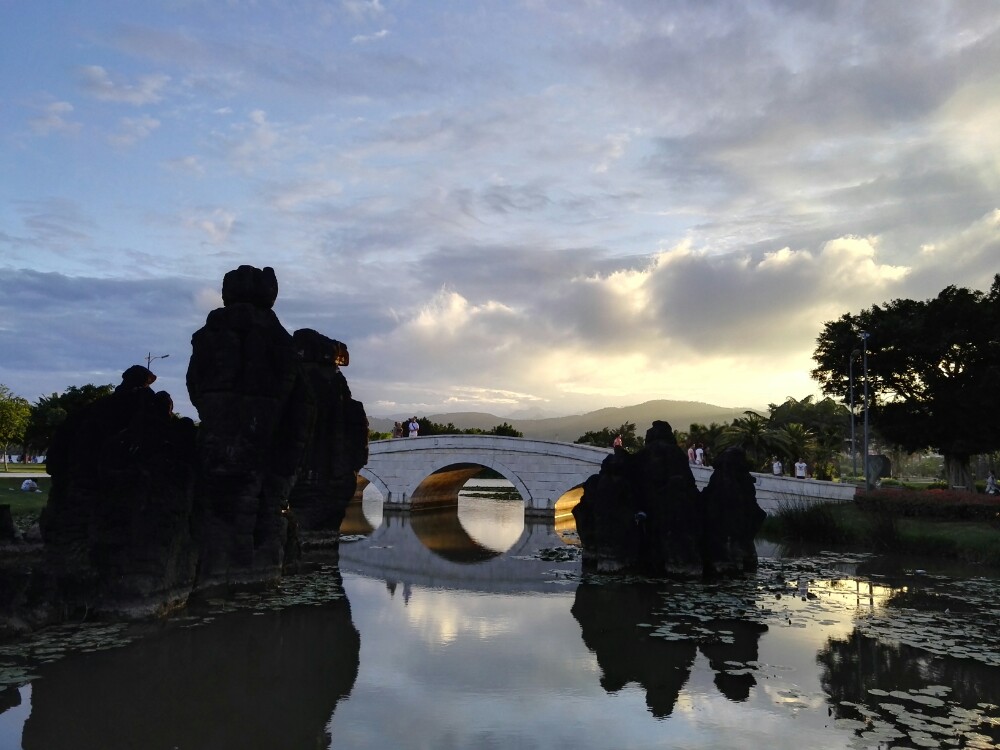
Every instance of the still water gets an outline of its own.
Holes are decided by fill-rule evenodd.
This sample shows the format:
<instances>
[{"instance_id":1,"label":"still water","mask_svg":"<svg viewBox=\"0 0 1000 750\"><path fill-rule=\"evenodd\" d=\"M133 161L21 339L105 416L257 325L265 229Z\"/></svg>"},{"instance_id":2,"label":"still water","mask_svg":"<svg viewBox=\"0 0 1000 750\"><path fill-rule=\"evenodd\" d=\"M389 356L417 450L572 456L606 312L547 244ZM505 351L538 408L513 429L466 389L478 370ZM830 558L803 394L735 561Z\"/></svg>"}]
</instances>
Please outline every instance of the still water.
<instances>
[{"instance_id":1,"label":"still water","mask_svg":"<svg viewBox=\"0 0 1000 750\"><path fill-rule=\"evenodd\" d=\"M0 650L0 749L208 749L431 748L438 750L486 748L857 748L998 747L1000 730L1000 582L981 571L946 571L928 561L893 566L865 556L826 554L791 558L763 546L761 570L752 580L712 585L582 576L573 531L523 521L520 500L465 496L456 511L382 516L376 501L354 509L345 523L339 565L318 558L304 574L288 578L276 589L202 601L168 621L133 625L88 624L54 629Z\"/></svg>"}]
</instances>

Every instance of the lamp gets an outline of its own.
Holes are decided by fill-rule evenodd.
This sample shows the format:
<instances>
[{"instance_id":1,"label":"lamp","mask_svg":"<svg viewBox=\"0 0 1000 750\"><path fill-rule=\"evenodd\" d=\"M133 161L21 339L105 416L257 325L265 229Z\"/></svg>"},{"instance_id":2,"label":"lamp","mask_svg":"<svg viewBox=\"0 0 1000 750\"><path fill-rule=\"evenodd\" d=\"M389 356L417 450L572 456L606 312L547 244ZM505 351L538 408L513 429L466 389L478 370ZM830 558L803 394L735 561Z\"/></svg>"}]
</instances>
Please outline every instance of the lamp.
<instances>
[{"instance_id":1,"label":"lamp","mask_svg":"<svg viewBox=\"0 0 1000 750\"><path fill-rule=\"evenodd\" d=\"M850 413L852 470L852 477L856 477L857 471L857 463L855 433L854 386L853 375L853 363L856 357L861 353L859 349L855 349L850 353L849 366Z\"/></svg>"},{"instance_id":2,"label":"lamp","mask_svg":"<svg viewBox=\"0 0 1000 750\"><path fill-rule=\"evenodd\" d=\"M151 362L158 359L162 359L166 358L170 356L169 354L154 356L148 353L146 358L147 364L147 369L150 369Z\"/></svg>"},{"instance_id":3,"label":"lamp","mask_svg":"<svg viewBox=\"0 0 1000 750\"><path fill-rule=\"evenodd\" d=\"M862 346L864 381L864 419L863 446L864 454L863 467L865 478L865 487L866 491L870 491L871 487L869 468L869 390L867 356L867 341L871 335L866 331L862 331L860 335Z\"/></svg>"}]
</instances>

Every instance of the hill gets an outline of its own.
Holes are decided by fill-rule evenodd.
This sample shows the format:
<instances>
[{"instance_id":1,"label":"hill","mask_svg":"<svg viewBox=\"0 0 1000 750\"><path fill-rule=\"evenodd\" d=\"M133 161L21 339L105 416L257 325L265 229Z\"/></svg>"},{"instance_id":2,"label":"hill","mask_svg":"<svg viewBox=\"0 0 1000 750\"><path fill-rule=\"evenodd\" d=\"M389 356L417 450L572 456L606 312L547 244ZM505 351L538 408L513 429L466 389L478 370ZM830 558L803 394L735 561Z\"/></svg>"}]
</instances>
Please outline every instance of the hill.
<instances>
[{"instance_id":1,"label":"hill","mask_svg":"<svg viewBox=\"0 0 1000 750\"><path fill-rule=\"evenodd\" d=\"M426 415L431 421L442 424L452 423L461 429L476 428L486 429L507 422L523 433L525 437L572 442L588 431L596 431L606 427L615 427L628 422L636 423L636 433L643 436L654 420L665 420L675 429L687 430L691 423L705 424L730 422L748 407L723 407L699 402L664 400L654 400L637 405L622 407L609 407L579 415L533 419L519 419L478 412L462 412ZM391 431L394 419L369 417L371 429L386 432Z\"/></svg>"}]
</instances>

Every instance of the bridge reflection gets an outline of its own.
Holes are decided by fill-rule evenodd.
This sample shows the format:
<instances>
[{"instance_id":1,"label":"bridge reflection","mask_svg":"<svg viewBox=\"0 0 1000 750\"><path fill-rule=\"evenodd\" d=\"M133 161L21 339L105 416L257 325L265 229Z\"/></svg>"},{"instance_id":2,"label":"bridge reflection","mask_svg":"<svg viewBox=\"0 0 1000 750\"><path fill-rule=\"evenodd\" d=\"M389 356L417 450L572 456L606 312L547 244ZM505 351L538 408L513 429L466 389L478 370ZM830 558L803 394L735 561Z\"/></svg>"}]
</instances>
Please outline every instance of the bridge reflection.
<instances>
[{"instance_id":1,"label":"bridge reflection","mask_svg":"<svg viewBox=\"0 0 1000 750\"><path fill-rule=\"evenodd\" d=\"M344 540L339 544L340 569L390 581L405 581L409 584L489 591L550 590L545 573L553 568L550 551L562 549L576 569L575 553L566 545L576 527L556 529L552 522L525 520L520 502L483 499L467 502L463 499L459 506L417 512L385 513L377 527L361 503L351 503L341 529Z\"/></svg>"}]
</instances>

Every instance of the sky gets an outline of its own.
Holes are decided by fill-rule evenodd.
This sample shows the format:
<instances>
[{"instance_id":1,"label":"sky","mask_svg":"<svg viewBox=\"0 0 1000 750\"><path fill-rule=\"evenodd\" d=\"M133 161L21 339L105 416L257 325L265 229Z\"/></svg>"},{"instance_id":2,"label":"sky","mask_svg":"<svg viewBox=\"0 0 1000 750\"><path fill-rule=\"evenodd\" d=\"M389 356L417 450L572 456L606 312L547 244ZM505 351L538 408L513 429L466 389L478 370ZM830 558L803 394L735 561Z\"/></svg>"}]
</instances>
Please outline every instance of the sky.
<instances>
[{"instance_id":1,"label":"sky","mask_svg":"<svg viewBox=\"0 0 1000 750\"><path fill-rule=\"evenodd\" d=\"M481 410L502 416L565 415L665 398L755 408L817 393L812 355L824 322L899 298L929 299L949 285L987 290L1000 265L1000 8L993 0L903 1L442 0L0 0L0 382L31 402L74 385L120 383L122 370L147 359L181 414L197 417L184 385L192 335L221 302L222 276L242 264L274 267L280 287L274 310L287 331L310 327L349 346L348 383L372 417Z\"/></svg>"}]
</instances>

